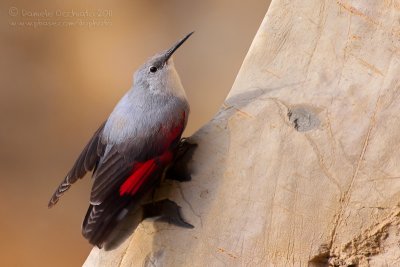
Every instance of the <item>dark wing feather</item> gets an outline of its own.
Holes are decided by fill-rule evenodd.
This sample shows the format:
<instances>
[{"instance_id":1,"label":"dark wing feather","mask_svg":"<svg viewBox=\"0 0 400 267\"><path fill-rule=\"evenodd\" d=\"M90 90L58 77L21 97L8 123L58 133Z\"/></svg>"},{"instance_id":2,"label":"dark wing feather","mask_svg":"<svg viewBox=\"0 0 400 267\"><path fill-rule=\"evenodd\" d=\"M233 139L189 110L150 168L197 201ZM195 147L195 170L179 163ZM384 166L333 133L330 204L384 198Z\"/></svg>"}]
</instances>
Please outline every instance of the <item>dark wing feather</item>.
<instances>
[{"instance_id":1,"label":"dark wing feather","mask_svg":"<svg viewBox=\"0 0 400 267\"><path fill-rule=\"evenodd\" d=\"M88 171L92 171L96 166L104 150L104 145L101 141L101 137L104 127L105 121L98 129L94 134L79 156L75 163L65 178L59 186L51 198L48 204L49 208L53 206L57 203L59 199L71 186L74 183L79 179L83 177Z\"/></svg>"},{"instance_id":2,"label":"dark wing feather","mask_svg":"<svg viewBox=\"0 0 400 267\"><path fill-rule=\"evenodd\" d=\"M97 205L103 202L103 200L109 196L111 192L115 191L119 187L129 175L133 167L133 163L129 162L124 156L116 147L112 147L101 160L97 169L94 175L94 181L91 192L90 203L94 205Z\"/></svg>"},{"instance_id":3,"label":"dark wing feather","mask_svg":"<svg viewBox=\"0 0 400 267\"><path fill-rule=\"evenodd\" d=\"M117 190L121 185L129 176L132 173L135 163L145 161L156 157L168 148L163 148L165 140L165 136L158 132L154 132L153 134L143 137L139 136L133 140L128 140L122 144L114 145L109 145L106 147L106 151L101 159L93 176L94 180L91 192L90 203L94 205L97 205L103 202L112 192Z\"/></svg>"}]
</instances>

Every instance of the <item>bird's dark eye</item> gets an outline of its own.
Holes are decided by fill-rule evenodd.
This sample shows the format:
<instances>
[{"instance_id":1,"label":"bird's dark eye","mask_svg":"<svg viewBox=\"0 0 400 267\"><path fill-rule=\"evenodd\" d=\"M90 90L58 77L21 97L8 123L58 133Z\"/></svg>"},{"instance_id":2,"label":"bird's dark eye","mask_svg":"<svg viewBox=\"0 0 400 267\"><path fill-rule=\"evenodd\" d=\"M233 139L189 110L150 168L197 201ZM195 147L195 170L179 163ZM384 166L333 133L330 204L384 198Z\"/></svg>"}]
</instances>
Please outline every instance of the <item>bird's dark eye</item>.
<instances>
[{"instance_id":1,"label":"bird's dark eye","mask_svg":"<svg viewBox=\"0 0 400 267\"><path fill-rule=\"evenodd\" d=\"M149 70L151 71L149 72L155 73L157 71L157 67L151 66Z\"/></svg>"}]
</instances>

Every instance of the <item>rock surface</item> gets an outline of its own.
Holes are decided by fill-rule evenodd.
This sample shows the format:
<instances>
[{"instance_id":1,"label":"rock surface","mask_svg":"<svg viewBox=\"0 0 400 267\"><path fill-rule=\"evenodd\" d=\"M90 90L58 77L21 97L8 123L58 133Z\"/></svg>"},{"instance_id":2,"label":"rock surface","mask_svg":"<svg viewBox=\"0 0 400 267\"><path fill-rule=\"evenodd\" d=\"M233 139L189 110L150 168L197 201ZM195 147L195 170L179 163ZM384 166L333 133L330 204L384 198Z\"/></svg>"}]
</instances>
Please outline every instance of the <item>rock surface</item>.
<instances>
[{"instance_id":1,"label":"rock surface","mask_svg":"<svg viewBox=\"0 0 400 267\"><path fill-rule=\"evenodd\" d=\"M400 266L399 234L400 210L398 205L400 197L400 81L400 3L393 1L373 1L273 0L265 18L255 38L226 102L214 119L197 132L192 138L199 146L191 163L194 169L193 181L185 183L173 183L170 189L162 193L179 204L185 217L196 228L187 230L163 223L147 221L140 224L135 233L113 251L93 249L84 266L347 266Z\"/></svg>"}]
</instances>

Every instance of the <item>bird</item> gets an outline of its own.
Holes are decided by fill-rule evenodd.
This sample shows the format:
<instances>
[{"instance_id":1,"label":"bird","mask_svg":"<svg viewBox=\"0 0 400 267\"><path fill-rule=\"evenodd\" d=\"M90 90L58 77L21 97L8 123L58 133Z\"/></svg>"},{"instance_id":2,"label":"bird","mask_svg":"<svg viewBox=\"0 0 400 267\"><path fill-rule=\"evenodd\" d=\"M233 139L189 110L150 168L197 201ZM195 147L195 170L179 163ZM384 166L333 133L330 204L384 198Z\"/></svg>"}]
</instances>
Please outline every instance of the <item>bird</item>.
<instances>
[{"instance_id":1,"label":"bird","mask_svg":"<svg viewBox=\"0 0 400 267\"><path fill-rule=\"evenodd\" d=\"M91 190L88 210L82 224L82 235L92 244L101 248L110 233L127 213L129 205L140 202L144 195L153 190L159 183L163 174L173 161L184 141L180 140L187 124L190 109L186 94L174 64L172 56L176 50L195 32L191 32L168 49L151 57L134 73L132 86L120 100L104 123L102 123L82 151L69 171L52 196L48 204L49 208L53 207L64 193L78 180L84 177L87 172L92 172L93 184ZM180 224L189 228L194 227L181 219ZM147 214L160 215L151 211ZM167 201L162 204L171 204Z\"/></svg>"}]
</instances>

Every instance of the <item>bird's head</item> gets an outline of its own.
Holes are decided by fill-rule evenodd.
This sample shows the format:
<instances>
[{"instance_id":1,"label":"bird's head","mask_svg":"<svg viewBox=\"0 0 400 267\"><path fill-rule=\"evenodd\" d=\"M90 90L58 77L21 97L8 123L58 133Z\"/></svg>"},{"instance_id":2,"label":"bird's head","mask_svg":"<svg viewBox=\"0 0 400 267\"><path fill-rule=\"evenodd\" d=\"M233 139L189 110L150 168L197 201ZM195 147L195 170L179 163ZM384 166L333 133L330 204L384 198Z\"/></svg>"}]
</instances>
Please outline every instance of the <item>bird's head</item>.
<instances>
[{"instance_id":1,"label":"bird's head","mask_svg":"<svg viewBox=\"0 0 400 267\"><path fill-rule=\"evenodd\" d=\"M137 70L134 75L134 90L144 90L151 93L156 94L171 94L175 95L184 94L183 88L179 77L174 66L172 56L177 49L194 33L191 32L167 50L152 57Z\"/></svg>"}]
</instances>

